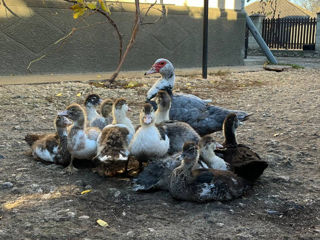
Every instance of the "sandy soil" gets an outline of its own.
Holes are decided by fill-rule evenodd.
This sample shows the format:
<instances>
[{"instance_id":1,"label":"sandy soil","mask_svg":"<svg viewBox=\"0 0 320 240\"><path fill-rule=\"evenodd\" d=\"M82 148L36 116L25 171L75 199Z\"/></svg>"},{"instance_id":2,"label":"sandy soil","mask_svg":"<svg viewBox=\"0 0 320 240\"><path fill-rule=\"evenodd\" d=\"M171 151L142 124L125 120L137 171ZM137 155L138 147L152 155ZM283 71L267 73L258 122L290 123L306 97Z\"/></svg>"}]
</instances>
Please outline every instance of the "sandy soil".
<instances>
[{"instance_id":1,"label":"sandy soil","mask_svg":"<svg viewBox=\"0 0 320 240\"><path fill-rule=\"evenodd\" d=\"M202 80L200 76L178 76L175 90L195 94L203 98L211 98L215 105L252 112L253 116L242 126L238 129L238 142L250 145L270 165L251 191L245 196L231 202L213 202L202 204L176 201L166 192L147 193L143 194L131 191L131 179L108 178L92 173L90 169L82 169L72 175L66 174L60 166L42 164L23 154L29 148L23 139L28 132L53 132L53 120L56 112L72 102L81 102L88 93L95 92L106 98L126 97L134 111L131 117L137 124L138 113L144 101L146 92L158 76L142 79L138 78L126 79L130 81L136 81L145 85L127 89L119 87L112 89L97 88L86 83L68 83L56 84L0 86L1 101L0 106L0 205L0 239L188 239L320 239L320 164L319 158L320 136L320 68L296 69L280 73L263 71L253 72L219 72L209 76L208 80ZM104 228L95 222L100 218L110 225ZM222 141L221 132L214 134L217 140ZM80 193L89 189L89 194Z\"/></svg>"}]
</instances>

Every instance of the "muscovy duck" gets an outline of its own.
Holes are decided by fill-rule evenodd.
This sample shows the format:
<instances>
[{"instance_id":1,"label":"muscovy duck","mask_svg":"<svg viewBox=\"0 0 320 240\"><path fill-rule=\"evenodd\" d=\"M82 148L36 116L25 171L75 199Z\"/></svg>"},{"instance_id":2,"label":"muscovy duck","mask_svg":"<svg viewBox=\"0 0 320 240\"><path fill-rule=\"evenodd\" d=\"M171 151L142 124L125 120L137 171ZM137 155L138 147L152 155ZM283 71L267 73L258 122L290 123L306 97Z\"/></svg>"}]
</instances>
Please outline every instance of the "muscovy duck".
<instances>
[{"instance_id":1,"label":"muscovy duck","mask_svg":"<svg viewBox=\"0 0 320 240\"><path fill-rule=\"evenodd\" d=\"M231 113L225 118L223 125L223 132L225 139L223 146L224 148L215 150L216 153L222 154L223 159L230 165L230 170L239 176L245 179L253 182L260 176L262 175L264 170L268 167L268 163L260 158L258 154L252 150L247 146L242 144L238 144L236 138L236 130L239 125L239 121L237 116L235 113Z\"/></svg>"},{"instance_id":2,"label":"muscovy duck","mask_svg":"<svg viewBox=\"0 0 320 240\"><path fill-rule=\"evenodd\" d=\"M224 119L230 112L235 112L241 121L245 121L250 115L244 111L230 110L212 105L198 97L190 94L172 94L172 102L170 113L170 119L186 122L196 130L201 136L221 130ZM155 83L147 93L146 101L149 102L155 97L159 90L165 90L172 93L175 81L175 77L174 68L172 64L168 59L160 58L152 65L151 69L146 72L145 75L156 73L160 73L162 77Z\"/></svg>"}]
</instances>

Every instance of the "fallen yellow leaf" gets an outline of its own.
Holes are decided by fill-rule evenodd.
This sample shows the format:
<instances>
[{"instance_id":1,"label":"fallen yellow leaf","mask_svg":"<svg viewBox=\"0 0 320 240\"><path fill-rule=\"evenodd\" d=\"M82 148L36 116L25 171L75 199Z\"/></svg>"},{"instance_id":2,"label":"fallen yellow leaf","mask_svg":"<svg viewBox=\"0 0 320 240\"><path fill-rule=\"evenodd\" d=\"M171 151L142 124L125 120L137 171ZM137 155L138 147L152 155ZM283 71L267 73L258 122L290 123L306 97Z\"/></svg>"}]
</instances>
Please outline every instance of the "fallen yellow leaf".
<instances>
[{"instance_id":1,"label":"fallen yellow leaf","mask_svg":"<svg viewBox=\"0 0 320 240\"><path fill-rule=\"evenodd\" d=\"M58 94L55 95L59 97L62 96L62 93L58 93Z\"/></svg>"},{"instance_id":2,"label":"fallen yellow leaf","mask_svg":"<svg viewBox=\"0 0 320 240\"><path fill-rule=\"evenodd\" d=\"M75 96L80 97L81 95L81 93L79 93Z\"/></svg>"},{"instance_id":3,"label":"fallen yellow leaf","mask_svg":"<svg viewBox=\"0 0 320 240\"><path fill-rule=\"evenodd\" d=\"M96 221L100 226L105 227L109 226L109 225L106 221L99 219Z\"/></svg>"},{"instance_id":4,"label":"fallen yellow leaf","mask_svg":"<svg viewBox=\"0 0 320 240\"><path fill-rule=\"evenodd\" d=\"M87 194L88 193L92 191L93 190L87 189L89 190L85 190L81 192L81 195Z\"/></svg>"}]
</instances>

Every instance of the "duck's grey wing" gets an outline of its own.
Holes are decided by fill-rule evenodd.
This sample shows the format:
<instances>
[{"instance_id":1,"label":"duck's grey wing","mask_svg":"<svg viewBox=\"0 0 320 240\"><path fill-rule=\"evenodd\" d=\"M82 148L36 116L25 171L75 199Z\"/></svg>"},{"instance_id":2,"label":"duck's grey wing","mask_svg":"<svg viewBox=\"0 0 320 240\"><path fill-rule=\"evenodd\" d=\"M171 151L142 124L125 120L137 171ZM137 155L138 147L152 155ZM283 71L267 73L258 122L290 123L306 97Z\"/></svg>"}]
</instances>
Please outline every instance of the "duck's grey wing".
<instances>
[{"instance_id":1,"label":"duck's grey wing","mask_svg":"<svg viewBox=\"0 0 320 240\"><path fill-rule=\"evenodd\" d=\"M206 102L195 96L191 95L173 95L172 99L172 103L170 113L170 119L186 122L194 128L201 136L218 131L222 129L223 122L225 118L229 113L234 112L239 116L239 120L246 120L249 115L245 112L241 111L230 110L212 105L207 104Z\"/></svg>"},{"instance_id":2,"label":"duck's grey wing","mask_svg":"<svg viewBox=\"0 0 320 240\"><path fill-rule=\"evenodd\" d=\"M106 118L100 117L98 118L97 118L89 125L92 127L96 127L100 129L101 131L105 126L109 125L108 124L105 119Z\"/></svg>"},{"instance_id":3,"label":"duck's grey wing","mask_svg":"<svg viewBox=\"0 0 320 240\"><path fill-rule=\"evenodd\" d=\"M191 126L184 122L173 120L168 120L170 121L165 121L159 124L159 126L162 126L170 140L170 147L168 151L168 154L173 154L182 151L184 143L187 142L194 142L198 143L200 139L200 137L198 134Z\"/></svg>"},{"instance_id":4,"label":"duck's grey wing","mask_svg":"<svg viewBox=\"0 0 320 240\"><path fill-rule=\"evenodd\" d=\"M158 186L157 188L157 184L164 176L165 168L166 168L165 164L161 161L151 161L144 169L133 181L133 189L136 191L145 191L143 192L159 190Z\"/></svg>"}]
</instances>

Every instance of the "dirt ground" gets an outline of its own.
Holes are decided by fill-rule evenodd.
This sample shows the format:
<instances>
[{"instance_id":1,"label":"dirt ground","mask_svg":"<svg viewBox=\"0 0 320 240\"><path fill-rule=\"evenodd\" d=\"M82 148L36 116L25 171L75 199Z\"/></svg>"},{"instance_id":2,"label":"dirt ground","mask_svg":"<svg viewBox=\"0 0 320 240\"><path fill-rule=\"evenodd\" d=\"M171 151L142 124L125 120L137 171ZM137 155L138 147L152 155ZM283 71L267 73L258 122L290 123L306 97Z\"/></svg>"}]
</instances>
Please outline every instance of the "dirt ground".
<instances>
[{"instance_id":1,"label":"dirt ground","mask_svg":"<svg viewBox=\"0 0 320 240\"><path fill-rule=\"evenodd\" d=\"M253 188L243 197L230 202L214 202L199 204L174 200L167 192L145 193L137 193L132 190L130 179L100 177L89 169L82 169L72 175L67 175L60 166L43 164L24 154L29 148L23 139L26 134L32 132L52 132L54 115L72 102L81 102L88 93L95 92L106 98L126 97L133 111L130 116L136 124L138 115L148 89L159 76L144 78L120 79L122 83L131 81L131 86L137 85L135 81L144 85L126 89L119 87L112 89L98 88L82 82L65 82L60 84L18 85L0 86L1 101L0 106L0 239L93 239L320 239L320 156L319 152L320 142L320 64L304 69L292 69L281 73L267 71L247 72L237 72L223 71L210 75L207 80L202 80L199 75L185 76L177 76L175 90L194 94L202 98L213 100L213 104L227 108L244 110L253 114L245 124L238 128L238 141L248 145L268 161L269 166ZM97 224L98 219L104 220L110 226L104 227ZM217 140L222 141L223 135L219 132L214 134ZM92 190L85 194L80 194L85 190Z\"/></svg>"}]
</instances>

